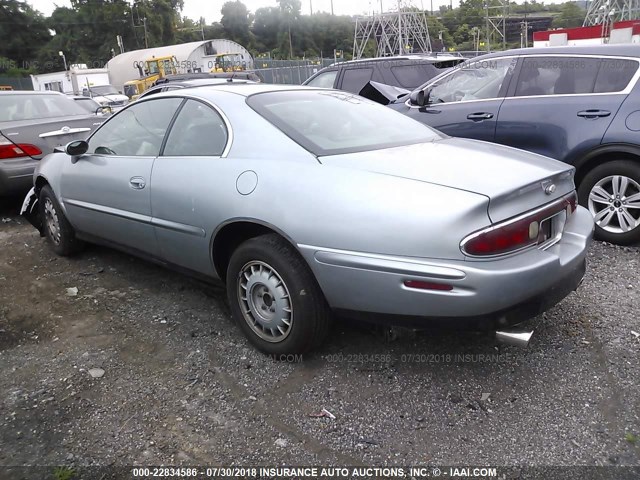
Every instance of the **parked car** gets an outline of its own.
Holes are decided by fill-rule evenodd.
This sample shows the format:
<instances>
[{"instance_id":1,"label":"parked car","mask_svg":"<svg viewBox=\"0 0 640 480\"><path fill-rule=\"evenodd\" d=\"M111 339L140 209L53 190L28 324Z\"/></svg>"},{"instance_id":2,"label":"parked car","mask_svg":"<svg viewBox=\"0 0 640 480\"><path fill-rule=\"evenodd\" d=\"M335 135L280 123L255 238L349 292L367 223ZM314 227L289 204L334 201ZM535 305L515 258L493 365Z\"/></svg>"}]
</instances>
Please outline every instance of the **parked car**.
<instances>
[{"instance_id":1,"label":"parked car","mask_svg":"<svg viewBox=\"0 0 640 480\"><path fill-rule=\"evenodd\" d=\"M176 74L168 75L157 80L154 84L154 86L168 83L179 82L190 80L211 79L223 79L246 80L254 82L260 82L265 81L259 71L255 70L242 70L244 71L226 72L200 72Z\"/></svg>"},{"instance_id":2,"label":"parked car","mask_svg":"<svg viewBox=\"0 0 640 480\"><path fill-rule=\"evenodd\" d=\"M638 82L640 54L636 45L602 45L604 46L530 48L496 53L473 59L431 80L414 91L409 99L391 107L449 135L484 140L524 149L560 160L576 167L576 179L580 203L590 210L596 221L596 237L610 242L628 244L640 241L640 89Z\"/></svg>"},{"instance_id":3,"label":"parked car","mask_svg":"<svg viewBox=\"0 0 640 480\"><path fill-rule=\"evenodd\" d=\"M96 86L91 86L83 88L82 92L82 96L90 97L100 104L100 105L115 108L120 108L129 102L129 98L120 91L114 85L100 85Z\"/></svg>"},{"instance_id":4,"label":"parked car","mask_svg":"<svg viewBox=\"0 0 640 480\"><path fill-rule=\"evenodd\" d=\"M136 101L109 118L87 141L72 142L61 152L47 156L34 174L34 187L25 200L22 212L46 237L56 254L71 255L86 241L108 244L213 281L225 281L233 316L250 341L263 352L285 354L308 350L322 340L329 328L332 311L388 322L408 322L425 327L440 321L457 328L470 323L486 329L504 328L543 311L576 289L585 271L586 250L594 228L590 213L576 204L572 166L536 155L488 143L448 137L386 107L347 92L291 86L248 84L207 86L162 93Z\"/></svg>"},{"instance_id":5,"label":"parked car","mask_svg":"<svg viewBox=\"0 0 640 480\"><path fill-rule=\"evenodd\" d=\"M228 78L204 78L200 78L187 80L174 80L170 82L165 82L159 83L142 93L137 99L143 98L163 92L176 90L186 88L211 85L237 84L256 83L248 80Z\"/></svg>"},{"instance_id":6,"label":"parked car","mask_svg":"<svg viewBox=\"0 0 640 480\"><path fill-rule=\"evenodd\" d=\"M0 92L0 196L26 193L32 185L32 177L34 169L44 155L53 151L56 146L63 145L74 139L84 139L99 125L103 122L103 119L87 112L70 97L57 92L9 91Z\"/></svg>"},{"instance_id":7,"label":"parked car","mask_svg":"<svg viewBox=\"0 0 640 480\"><path fill-rule=\"evenodd\" d=\"M411 55L362 59L337 63L322 69L305 81L303 85L324 88L334 88L362 95L383 104L387 104L389 96L379 85L385 85L393 87L399 87L396 92L396 98L408 93L430 79L464 61L464 57L448 54L434 54L430 55ZM380 94L367 88L372 82Z\"/></svg>"},{"instance_id":8,"label":"parked car","mask_svg":"<svg viewBox=\"0 0 640 480\"><path fill-rule=\"evenodd\" d=\"M92 113L98 115L104 115L112 113L111 107L101 105L93 99L89 97L74 95L70 97L87 112Z\"/></svg>"}]
</instances>

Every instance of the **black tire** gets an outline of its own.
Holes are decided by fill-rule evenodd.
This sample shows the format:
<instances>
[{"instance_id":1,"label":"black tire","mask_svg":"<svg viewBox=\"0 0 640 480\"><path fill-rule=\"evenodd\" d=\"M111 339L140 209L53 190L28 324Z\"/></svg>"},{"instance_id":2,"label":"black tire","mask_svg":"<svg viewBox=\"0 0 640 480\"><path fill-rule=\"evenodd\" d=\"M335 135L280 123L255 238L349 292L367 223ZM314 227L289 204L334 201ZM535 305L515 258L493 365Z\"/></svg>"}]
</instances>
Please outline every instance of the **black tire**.
<instances>
[{"instance_id":1,"label":"black tire","mask_svg":"<svg viewBox=\"0 0 640 480\"><path fill-rule=\"evenodd\" d=\"M290 244L276 234L267 234L247 240L238 247L232 254L226 275L227 293L233 317L252 344L261 351L282 359L291 354L301 354L317 346L325 339L331 325L331 313L323 294L307 264ZM278 314L291 309L288 327ZM252 267L259 273L249 275L250 279L243 275L244 270ZM246 301L238 292L252 292L251 301L246 294ZM261 321L256 320L255 311L265 310L258 315ZM275 327L279 322L286 334ZM261 315L271 315L274 317L266 320ZM265 326L274 327L275 333L271 330L267 331ZM270 342L262 337L271 338ZM273 315L269 309L273 307Z\"/></svg>"},{"instance_id":2,"label":"black tire","mask_svg":"<svg viewBox=\"0 0 640 480\"><path fill-rule=\"evenodd\" d=\"M63 256L69 256L81 250L83 246L83 242L77 239L73 228L65 217L64 213L53 192L49 186L45 185L40 191L39 200L40 216L42 220L43 230L47 241L56 254ZM55 216L55 221L59 227L55 229L55 224L50 222L51 215Z\"/></svg>"},{"instance_id":3,"label":"black tire","mask_svg":"<svg viewBox=\"0 0 640 480\"><path fill-rule=\"evenodd\" d=\"M608 225L604 228L596 222L595 233L596 239L616 244L625 245L632 244L640 241L640 221L636 221L636 227L626 232L621 228L618 214L620 207L635 219L640 218L640 209L627 209L622 203L626 197L639 193L638 188L640 184L640 163L627 160L617 160L602 164L589 171L582 180L578 188L579 204L590 210L594 217L599 211L608 210L604 213L613 212ZM593 189L600 182L604 182L604 188L611 196L612 203L610 207L603 203L593 202L590 209L589 202L589 197ZM613 193L613 185L609 185L607 179L614 176L624 176L630 180L623 198L616 199Z\"/></svg>"}]
</instances>

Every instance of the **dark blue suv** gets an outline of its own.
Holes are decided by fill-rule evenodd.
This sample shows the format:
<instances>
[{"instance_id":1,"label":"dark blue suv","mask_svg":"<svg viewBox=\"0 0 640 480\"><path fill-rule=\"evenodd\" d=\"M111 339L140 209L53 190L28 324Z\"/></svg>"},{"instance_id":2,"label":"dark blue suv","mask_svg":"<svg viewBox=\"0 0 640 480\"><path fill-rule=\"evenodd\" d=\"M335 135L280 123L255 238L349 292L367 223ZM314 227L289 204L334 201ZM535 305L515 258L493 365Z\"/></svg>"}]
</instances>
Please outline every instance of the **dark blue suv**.
<instances>
[{"instance_id":1,"label":"dark blue suv","mask_svg":"<svg viewBox=\"0 0 640 480\"><path fill-rule=\"evenodd\" d=\"M640 242L640 81L640 45L604 45L586 47L553 47L520 49L485 55L468 61L434 78L391 107L449 135L490 141L523 149L557 159L575 166L579 200L595 217L597 238L619 244ZM487 175L497 175L501 173L487 171Z\"/></svg>"}]
</instances>

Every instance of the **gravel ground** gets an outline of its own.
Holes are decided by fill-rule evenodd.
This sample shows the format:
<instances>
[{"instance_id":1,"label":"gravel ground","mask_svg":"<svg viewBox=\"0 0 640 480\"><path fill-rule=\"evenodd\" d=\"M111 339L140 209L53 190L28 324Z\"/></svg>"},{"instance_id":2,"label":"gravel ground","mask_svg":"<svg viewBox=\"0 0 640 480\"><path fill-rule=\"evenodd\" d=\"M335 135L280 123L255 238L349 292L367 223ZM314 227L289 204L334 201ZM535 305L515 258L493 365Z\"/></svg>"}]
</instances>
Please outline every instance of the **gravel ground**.
<instances>
[{"instance_id":1,"label":"gravel ground","mask_svg":"<svg viewBox=\"0 0 640 480\"><path fill-rule=\"evenodd\" d=\"M490 337L472 333L404 332L397 336L372 327L337 322L325 346L298 362L277 362L253 350L231 321L223 291L106 248L90 247L75 259L56 258L33 228L17 215L19 201L1 200L0 214L0 465L191 465L267 464L380 465L436 464L451 465L640 465L640 395L640 339L631 332L640 332L640 249L596 243L591 247L587 277L581 288L553 309L530 323L537 328L530 348L498 347ZM310 416L325 408L337 418Z\"/></svg>"}]
</instances>

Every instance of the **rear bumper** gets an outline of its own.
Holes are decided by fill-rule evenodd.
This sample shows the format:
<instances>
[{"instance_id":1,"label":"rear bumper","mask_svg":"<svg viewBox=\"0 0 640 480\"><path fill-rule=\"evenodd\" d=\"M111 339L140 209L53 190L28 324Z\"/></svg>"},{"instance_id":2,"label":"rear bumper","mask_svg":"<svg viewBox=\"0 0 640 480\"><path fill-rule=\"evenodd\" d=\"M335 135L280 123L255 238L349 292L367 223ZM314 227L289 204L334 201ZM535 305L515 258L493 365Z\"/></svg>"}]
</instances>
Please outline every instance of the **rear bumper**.
<instances>
[{"instance_id":1,"label":"rear bumper","mask_svg":"<svg viewBox=\"0 0 640 480\"><path fill-rule=\"evenodd\" d=\"M579 287L582 282L586 269L586 261L583 261L579 266L565 277L560 279L546 291L505 309L481 315L472 315L460 317L440 317L397 315L389 315L367 312L339 309L334 310L337 315L373 323L394 325L415 328L455 328L479 330L496 330L521 323L542 313L554 306Z\"/></svg>"},{"instance_id":2,"label":"rear bumper","mask_svg":"<svg viewBox=\"0 0 640 480\"><path fill-rule=\"evenodd\" d=\"M499 259L478 261L421 259L340 251L300 245L300 249L312 268L330 306L336 311L378 322L428 327L436 325L454 327L472 326L495 328L518 323L541 313L561 300L578 286L585 272L586 251L593 234L593 221L590 213L581 206L566 223L561 241L546 250L533 249ZM404 286L405 280L416 280L451 285L451 291L420 290Z\"/></svg>"},{"instance_id":3,"label":"rear bumper","mask_svg":"<svg viewBox=\"0 0 640 480\"><path fill-rule=\"evenodd\" d=\"M29 158L21 158L19 159L0 160L0 196L12 195L25 193L30 189L33 184L33 172L40 161Z\"/></svg>"}]
</instances>

